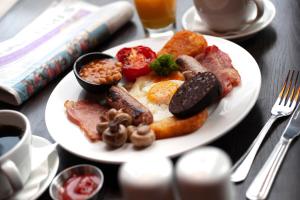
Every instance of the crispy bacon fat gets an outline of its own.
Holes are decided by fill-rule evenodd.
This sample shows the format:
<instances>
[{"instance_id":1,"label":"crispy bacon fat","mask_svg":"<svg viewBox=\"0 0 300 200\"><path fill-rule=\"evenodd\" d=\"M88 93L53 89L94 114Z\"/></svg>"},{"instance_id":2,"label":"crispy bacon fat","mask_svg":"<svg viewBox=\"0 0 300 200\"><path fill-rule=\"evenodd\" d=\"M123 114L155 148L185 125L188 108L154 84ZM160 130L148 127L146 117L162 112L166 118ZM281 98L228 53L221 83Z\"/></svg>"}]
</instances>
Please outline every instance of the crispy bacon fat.
<instances>
[{"instance_id":1,"label":"crispy bacon fat","mask_svg":"<svg viewBox=\"0 0 300 200\"><path fill-rule=\"evenodd\" d=\"M206 50L202 53L196 56L196 58L201 64L204 67L209 71L215 74L222 86L222 96L224 96L228 94L233 88L234 87L240 84L241 79L239 74L237 70L233 67L232 62L228 54L220 50L217 46L213 45L206 48Z\"/></svg>"}]
</instances>

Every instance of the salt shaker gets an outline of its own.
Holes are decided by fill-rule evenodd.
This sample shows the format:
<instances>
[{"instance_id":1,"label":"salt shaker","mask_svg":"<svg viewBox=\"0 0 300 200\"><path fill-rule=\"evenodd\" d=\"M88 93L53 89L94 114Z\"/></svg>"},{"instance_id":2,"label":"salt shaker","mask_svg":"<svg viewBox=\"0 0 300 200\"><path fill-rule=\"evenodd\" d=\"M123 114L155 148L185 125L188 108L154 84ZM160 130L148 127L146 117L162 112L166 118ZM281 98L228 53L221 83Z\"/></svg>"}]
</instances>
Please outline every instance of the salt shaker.
<instances>
[{"instance_id":1,"label":"salt shaker","mask_svg":"<svg viewBox=\"0 0 300 200\"><path fill-rule=\"evenodd\" d=\"M221 150L217 148L211 147L204 147L199 149L192 151L182 156L177 162L175 171L176 175L177 184L179 191L180 196L182 200L234 200L234 195L233 186L230 180L230 176L231 162L229 158L226 153Z\"/></svg>"},{"instance_id":2,"label":"salt shaker","mask_svg":"<svg viewBox=\"0 0 300 200\"><path fill-rule=\"evenodd\" d=\"M142 158L130 161L122 165L119 171L119 181L123 195L123 199L128 200L154 200L156 199L173 200L172 188L173 178L173 168L172 164L170 160L164 157L158 157L160 156L152 157L147 156Z\"/></svg>"}]
</instances>

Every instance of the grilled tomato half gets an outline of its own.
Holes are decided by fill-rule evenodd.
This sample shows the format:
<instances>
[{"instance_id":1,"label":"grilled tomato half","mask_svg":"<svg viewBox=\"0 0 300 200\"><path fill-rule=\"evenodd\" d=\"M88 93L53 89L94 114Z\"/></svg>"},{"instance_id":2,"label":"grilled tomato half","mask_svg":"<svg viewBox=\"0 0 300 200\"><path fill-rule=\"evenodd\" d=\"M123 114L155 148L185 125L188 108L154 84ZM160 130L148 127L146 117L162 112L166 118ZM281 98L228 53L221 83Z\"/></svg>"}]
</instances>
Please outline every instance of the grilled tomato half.
<instances>
[{"instance_id":1,"label":"grilled tomato half","mask_svg":"<svg viewBox=\"0 0 300 200\"><path fill-rule=\"evenodd\" d=\"M135 81L136 78L147 74L151 71L149 65L156 57L156 53L148 47L142 46L138 46L134 47L128 48L123 48L119 50L116 56L119 62L123 63L122 72L125 78L129 81Z\"/></svg>"}]
</instances>

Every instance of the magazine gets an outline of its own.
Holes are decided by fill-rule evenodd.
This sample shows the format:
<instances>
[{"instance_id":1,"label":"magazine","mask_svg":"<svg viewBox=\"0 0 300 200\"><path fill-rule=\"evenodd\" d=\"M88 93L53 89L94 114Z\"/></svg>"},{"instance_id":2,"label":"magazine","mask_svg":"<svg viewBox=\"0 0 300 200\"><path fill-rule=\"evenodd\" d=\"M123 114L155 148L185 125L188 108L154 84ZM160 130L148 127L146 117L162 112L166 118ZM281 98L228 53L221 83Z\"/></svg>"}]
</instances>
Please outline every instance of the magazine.
<instances>
[{"instance_id":1,"label":"magazine","mask_svg":"<svg viewBox=\"0 0 300 200\"><path fill-rule=\"evenodd\" d=\"M12 38L1 43L0 48L0 101L15 105L20 105L36 92L42 88L59 74L72 65L76 58L105 40L124 24L132 18L133 14L133 8L131 4L124 1L120 1L100 7L80 0L64 0L59 2L55 2L30 24Z\"/></svg>"}]
</instances>

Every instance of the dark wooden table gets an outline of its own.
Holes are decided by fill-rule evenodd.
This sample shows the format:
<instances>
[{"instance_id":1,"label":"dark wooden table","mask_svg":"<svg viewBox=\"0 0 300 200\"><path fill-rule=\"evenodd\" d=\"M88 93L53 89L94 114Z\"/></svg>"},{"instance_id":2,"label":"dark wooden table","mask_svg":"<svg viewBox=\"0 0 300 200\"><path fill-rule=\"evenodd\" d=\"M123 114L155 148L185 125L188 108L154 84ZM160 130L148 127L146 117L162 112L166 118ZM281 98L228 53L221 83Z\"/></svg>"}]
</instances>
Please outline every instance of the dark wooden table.
<instances>
[{"instance_id":1,"label":"dark wooden table","mask_svg":"<svg viewBox=\"0 0 300 200\"><path fill-rule=\"evenodd\" d=\"M284 1L280 0L273 1L277 10L276 16L271 25L251 38L238 44L250 52L259 64L262 75L262 85L260 94L257 102L254 107L244 120L228 133L224 136L210 144L226 151L231 156L233 163L239 158L251 143L270 116L270 110L277 95L283 79L289 68L293 68L300 69L300 59L299 55L300 49L300 1L296 0ZM300 148L299 141L295 141L292 146L282 166L274 184L268 199L273 200L296 200L300 198ZM51 1L45 0L41 1L27 0L21 0L9 13L0 20L0 40L2 41L12 36L29 23L49 5ZM13 109L18 110L25 114L31 122L33 133L53 141L48 132L45 123L44 114L47 101L52 91L66 73L59 77L37 94L31 98L21 106L17 107L13 107L6 104L0 103L0 109ZM69 166L81 163L91 163L96 165L104 171L105 177L105 188L103 192L104 199L120 199L121 195L117 181L118 166L95 163L76 157L59 147L60 164L59 171ZM278 140L287 122L286 118L275 123L258 154L251 171L246 181L236 186L237 199L245 199L245 193L249 185L263 164ZM140 23L136 14L134 18L97 49L101 51L126 42L145 37ZM181 19L183 14L192 4L192 0L178 0L177 5L177 29L181 29ZM110 0L94 0L93 3L101 5L111 2ZM49 199L48 190L39 199Z\"/></svg>"}]
</instances>

